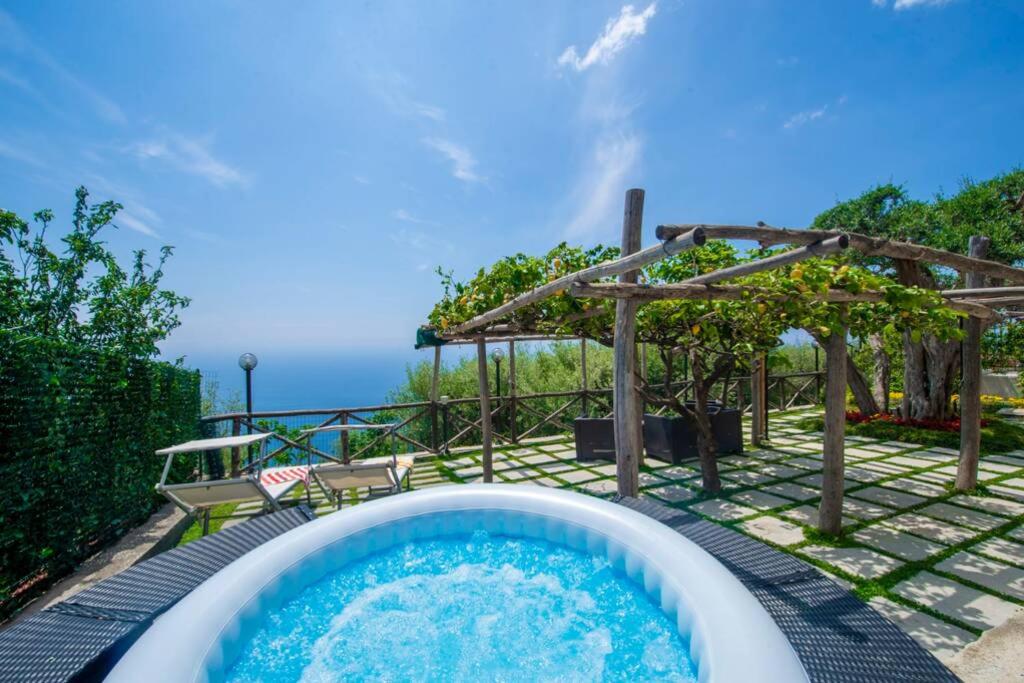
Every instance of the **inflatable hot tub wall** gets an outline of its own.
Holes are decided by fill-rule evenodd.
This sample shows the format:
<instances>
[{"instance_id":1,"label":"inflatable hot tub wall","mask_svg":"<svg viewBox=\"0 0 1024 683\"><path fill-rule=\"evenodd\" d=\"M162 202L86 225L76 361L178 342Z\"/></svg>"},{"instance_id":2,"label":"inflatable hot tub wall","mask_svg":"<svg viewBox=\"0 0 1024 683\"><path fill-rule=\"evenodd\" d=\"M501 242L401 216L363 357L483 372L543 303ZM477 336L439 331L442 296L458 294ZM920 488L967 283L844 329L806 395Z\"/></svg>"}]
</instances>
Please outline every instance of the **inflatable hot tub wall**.
<instances>
[{"instance_id":1,"label":"inflatable hot tub wall","mask_svg":"<svg viewBox=\"0 0 1024 683\"><path fill-rule=\"evenodd\" d=\"M687 643L700 681L778 683L808 680L805 671L787 639L760 604L730 572L697 545L667 527L635 511L593 497L535 486L483 484L432 488L365 503L299 527L260 546L213 576L160 618L125 655L106 680L127 683L153 679L157 671L161 681L221 681L248 639L257 631L266 615L329 573L371 553L414 540L485 530L493 534L542 539L605 558L639 584L674 622Z\"/></svg>"}]
</instances>

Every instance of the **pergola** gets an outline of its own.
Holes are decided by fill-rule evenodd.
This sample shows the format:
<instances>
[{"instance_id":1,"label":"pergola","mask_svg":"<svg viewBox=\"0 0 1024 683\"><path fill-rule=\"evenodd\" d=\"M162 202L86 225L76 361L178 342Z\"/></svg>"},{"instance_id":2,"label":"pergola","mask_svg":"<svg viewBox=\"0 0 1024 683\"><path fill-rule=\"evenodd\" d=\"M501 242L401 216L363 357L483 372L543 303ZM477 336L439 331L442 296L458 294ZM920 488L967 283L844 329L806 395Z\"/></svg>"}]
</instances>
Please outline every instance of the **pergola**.
<instances>
[{"instance_id":1,"label":"pergola","mask_svg":"<svg viewBox=\"0 0 1024 683\"><path fill-rule=\"evenodd\" d=\"M989 239L972 236L967 256L910 243L870 237L856 233L773 227L760 223L755 226L694 224L659 225L655 233L660 243L641 250L644 190L631 188L626 194L620 258L571 273L524 293L495 308L442 331L438 338L476 342L478 354L484 481L492 481L492 443L485 343L516 332L500 322L513 312L562 292L581 298L615 300L613 402L618 494L637 497L639 466L643 450L641 401L636 387L636 311L641 302L670 299L732 300L753 296L768 300L779 295L752 287L717 283L853 248L866 256L886 257L898 261L916 261L952 269L963 275L966 288L940 291L947 306L967 315L962 345L961 442L956 487L961 491L976 487L980 442L980 414L981 337L984 325L1002 319L1001 309L1024 305L1024 270L985 259ZM834 535L840 532L843 494L845 411L847 377L847 331L829 336L824 346L827 361L822 492L819 514L819 529ZM793 250L708 273L674 284L644 285L637 283L639 268L704 244L707 239L752 240L765 247L784 244L797 246ZM764 362L755 359L753 439L757 444L763 436L765 405L763 373ZM867 291L854 294L840 289L814 295L816 300L839 304L884 302L884 292ZM617 275L618 282L595 282ZM1001 285L985 287L987 281Z\"/></svg>"}]
</instances>

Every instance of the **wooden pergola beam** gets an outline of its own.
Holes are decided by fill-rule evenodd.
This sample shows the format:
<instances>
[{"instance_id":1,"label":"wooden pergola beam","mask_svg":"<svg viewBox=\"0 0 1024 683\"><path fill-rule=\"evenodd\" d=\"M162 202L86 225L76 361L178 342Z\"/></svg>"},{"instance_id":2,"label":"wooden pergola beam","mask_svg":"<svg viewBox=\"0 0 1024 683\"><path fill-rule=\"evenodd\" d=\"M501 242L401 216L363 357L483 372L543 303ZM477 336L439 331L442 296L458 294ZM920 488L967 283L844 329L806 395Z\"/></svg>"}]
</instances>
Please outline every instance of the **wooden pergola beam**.
<instances>
[{"instance_id":1,"label":"wooden pergola beam","mask_svg":"<svg viewBox=\"0 0 1024 683\"><path fill-rule=\"evenodd\" d=\"M1024 299L1024 286L1019 286L1015 287L988 287L965 289L957 289L941 290L940 294L946 298L961 299L991 299L1012 297Z\"/></svg>"},{"instance_id":2,"label":"wooden pergola beam","mask_svg":"<svg viewBox=\"0 0 1024 683\"><path fill-rule=\"evenodd\" d=\"M460 335L480 328L502 318L519 309L542 300L567 288L575 282L589 282L637 270L649 264L678 253L703 245L706 239L704 231L700 227L680 234L657 245L637 251L622 258L606 262L563 276L512 299L504 304L444 331L448 335Z\"/></svg>"},{"instance_id":3,"label":"wooden pergola beam","mask_svg":"<svg viewBox=\"0 0 1024 683\"><path fill-rule=\"evenodd\" d=\"M703 228L710 239L729 239L757 241L764 246L783 244L797 244L806 245L843 234L848 235L851 247L868 256L881 256L897 259L925 262L954 269L961 273L976 272L988 277L1024 285L1024 269L1017 268L998 262L966 256L916 244L870 237L859 233L771 227L762 225L755 226L694 224L669 224L657 226L656 233L659 239L670 239L698 228Z\"/></svg>"},{"instance_id":4,"label":"wooden pergola beam","mask_svg":"<svg viewBox=\"0 0 1024 683\"><path fill-rule=\"evenodd\" d=\"M840 252L849 246L849 238L845 235L839 235L821 241L815 242L791 251L721 269L686 279L679 284L711 284L787 266L802 261L817 257L825 256Z\"/></svg>"},{"instance_id":5,"label":"wooden pergola beam","mask_svg":"<svg viewBox=\"0 0 1024 683\"><path fill-rule=\"evenodd\" d=\"M793 297L762 288L738 285L710 285L679 283L660 285L632 285L621 283L574 284L569 291L571 295L579 298L636 300L641 302L663 300L727 300L784 301ZM809 296L813 300L834 303L877 303L886 300L883 292L867 291L855 294L842 290L830 290L825 293L816 293ZM946 306L982 320L994 320L999 316L986 305L970 301L946 300Z\"/></svg>"}]
</instances>

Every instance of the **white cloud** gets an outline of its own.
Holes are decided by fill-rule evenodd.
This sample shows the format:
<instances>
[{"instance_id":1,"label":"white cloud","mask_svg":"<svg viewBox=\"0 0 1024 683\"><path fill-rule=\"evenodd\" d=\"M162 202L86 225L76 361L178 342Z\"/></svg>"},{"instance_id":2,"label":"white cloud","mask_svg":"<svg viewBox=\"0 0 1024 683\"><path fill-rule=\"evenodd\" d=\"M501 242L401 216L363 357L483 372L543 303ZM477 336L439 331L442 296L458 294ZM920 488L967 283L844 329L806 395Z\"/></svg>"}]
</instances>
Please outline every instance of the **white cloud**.
<instances>
[{"instance_id":1,"label":"white cloud","mask_svg":"<svg viewBox=\"0 0 1024 683\"><path fill-rule=\"evenodd\" d=\"M402 228L397 231L389 234L390 239L396 244L418 251L436 253L442 251L454 252L454 245L449 242L439 239L423 231Z\"/></svg>"},{"instance_id":2,"label":"white cloud","mask_svg":"<svg viewBox=\"0 0 1024 683\"><path fill-rule=\"evenodd\" d=\"M145 221L127 210L120 210L112 221L116 225L128 228L147 236L155 238L159 236L155 229Z\"/></svg>"},{"instance_id":3,"label":"white cloud","mask_svg":"<svg viewBox=\"0 0 1024 683\"><path fill-rule=\"evenodd\" d=\"M608 20L602 33L589 48L583 58L579 56L575 45L569 46L560 56L557 63L561 66L568 66L578 71L583 71L596 64L606 64L635 38L645 34L648 21L656 14L656 3L652 3L642 12L636 15L634 5L626 5L622 7L619 16Z\"/></svg>"},{"instance_id":4,"label":"white cloud","mask_svg":"<svg viewBox=\"0 0 1024 683\"><path fill-rule=\"evenodd\" d=\"M938 7L950 4L953 0L894 0L892 7L894 10L899 11L921 7ZM887 7L887 0L872 0L872 4L877 7Z\"/></svg>"},{"instance_id":5,"label":"white cloud","mask_svg":"<svg viewBox=\"0 0 1024 683\"><path fill-rule=\"evenodd\" d=\"M371 72L366 74L372 90L395 112L401 115L425 118L437 122L445 121L446 113L444 109L438 106L420 101L407 94L410 87L406 78L399 73Z\"/></svg>"},{"instance_id":6,"label":"white cloud","mask_svg":"<svg viewBox=\"0 0 1024 683\"><path fill-rule=\"evenodd\" d=\"M400 208L393 212L393 217L400 221L416 224L437 226L441 225L438 222L417 217L406 210Z\"/></svg>"},{"instance_id":7,"label":"white cloud","mask_svg":"<svg viewBox=\"0 0 1024 683\"><path fill-rule=\"evenodd\" d=\"M353 177L353 181L359 184L366 185L370 185L370 180L364 176L356 175Z\"/></svg>"},{"instance_id":8,"label":"white cloud","mask_svg":"<svg viewBox=\"0 0 1024 683\"><path fill-rule=\"evenodd\" d=\"M641 156L642 144L638 136L629 134L614 134L599 138L595 145L587 167L573 191L573 195L577 208L565 231L565 237L575 240L594 237L605 238L616 233L616 216L621 216L621 203L625 194L628 177L634 170Z\"/></svg>"},{"instance_id":9,"label":"white cloud","mask_svg":"<svg viewBox=\"0 0 1024 683\"><path fill-rule=\"evenodd\" d=\"M828 109L827 104L815 109L799 112L793 115L783 124L783 128L791 130L798 128L806 124L814 121L824 116Z\"/></svg>"},{"instance_id":10,"label":"white cloud","mask_svg":"<svg viewBox=\"0 0 1024 683\"><path fill-rule=\"evenodd\" d=\"M113 123L122 124L127 120L119 106L70 72L47 51L35 43L22 29L12 16L0 9L0 47L36 62L47 69L66 85L75 91L92 105L95 112L102 118ZM33 87L25 81L27 87ZM8 82L13 82L8 78Z\"/></svg>"},{"instance_id":11,"label":"white cloud","mask_svg":"<svg viewBox=\"0 0 1024 683\"><path fill-rule=\"evenodd\" d=\"M487 179L478 174L475 170L477 162L468 149L446 139L430 137L422 140L423 144L439 152L449 159L453 165L452 173L454 177L465 182L481 182Z\"/></svg>"},{"instance_id":12,"label":"white cloud","mask_svg":"<svg viewBox=\"0 0 1024 683\"><path fill-rule=\"evenodd\" d=\"M155 159L163 161L180 170L203 178L213 184L221 187L234 184L245 185L248 181L241 172L227 163L215 157L209 149L210 140L192 138L166 130L161 136L133 144L129 149L140 161L146 161Z\"/></svg>"},{"instance_id":13,"label":"white cloud","mask_svg":"<svg viewBox=\"0 0 1024 683\"><path fill-rule=\"evenodd\" d=\"M0 157L3 157L32 166L42 168L46 166L35 154L30 151L6 141L0 139Z\"/></svg>"}]
</instances>

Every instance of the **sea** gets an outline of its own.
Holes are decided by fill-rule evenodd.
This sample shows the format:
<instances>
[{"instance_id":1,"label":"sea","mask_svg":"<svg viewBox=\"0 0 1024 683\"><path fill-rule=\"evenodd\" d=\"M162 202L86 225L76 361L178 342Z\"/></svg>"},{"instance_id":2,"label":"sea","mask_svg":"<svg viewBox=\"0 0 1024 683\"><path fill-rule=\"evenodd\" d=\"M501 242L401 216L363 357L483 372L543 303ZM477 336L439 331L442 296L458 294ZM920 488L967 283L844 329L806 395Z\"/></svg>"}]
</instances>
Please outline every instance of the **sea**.
<instances>
[{"instance_id":1,"label":"sea","mask_svg":"<svg viewBox=\"0 0 1024 683\"><path fill-rule=\"evenodd\" d=\"M333 352L260 351L257 355L258 363L252 374L254 411L269 411L299 409L338 408L379 405L387 401L389 393L405 383L408 368L420 362L432 362L433 350L395 349L377 350L341 350ZM244 371L238 367L238 352L201 352L184 356L185 367L199 369L205 383L215 382L222 401L236 399L244 402L245 388ZM454 362L460 354L446 351L445 363Z\"/></svg>"}]
</instances>

